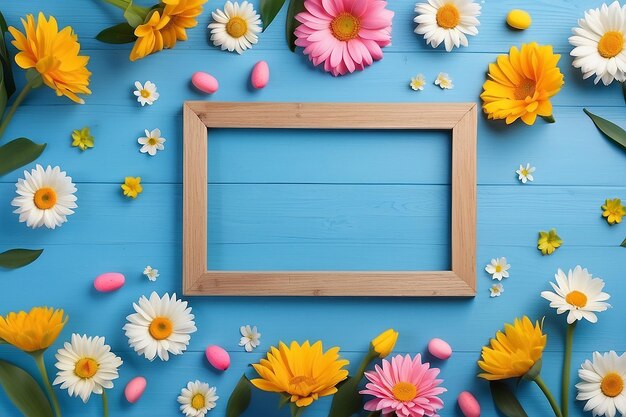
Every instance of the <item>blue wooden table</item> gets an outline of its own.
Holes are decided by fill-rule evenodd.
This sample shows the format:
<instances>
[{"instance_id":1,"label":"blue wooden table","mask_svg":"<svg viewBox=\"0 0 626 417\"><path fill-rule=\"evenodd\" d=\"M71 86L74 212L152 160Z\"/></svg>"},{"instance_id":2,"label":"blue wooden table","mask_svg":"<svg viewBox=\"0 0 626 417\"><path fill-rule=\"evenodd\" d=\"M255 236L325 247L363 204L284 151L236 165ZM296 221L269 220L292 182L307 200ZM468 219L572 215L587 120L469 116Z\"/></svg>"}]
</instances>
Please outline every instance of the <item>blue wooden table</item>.
<instances>
[{"instance_id":1,"label":"blue wooden table","mask_svg":"<svg viewBox=\"0 0 626 417\"><path fill-rule=\"evenodd\" d=\"M605 198L626 197L626 153L602 137L582 111L583 107L625 126L624 101L619 86L595 86L571 66L567 38L585 9L601 5L597 0L488 0L483 3L480 31L467 48L448 53L430 48L413 31L413 0L393 0L389 7L395 11L392 45L385 49L384 59L362 72L337 79L312 67L304 56L288 52L284 40L284 11L261 37L258 45L240 56L215 49L207 39L210 11L223 5L211 0L188 40L175 48L133 63L128 61L129 47L105 45L93 39L101 29L119 21L119 10L95 0L3 1L0 7L10 25L18 25L19 16L40 11L56 16L61 26L72 25L90 61L93 94L79 107L43 88L30 95L4 137L26 136L49 144L37 163L59 165L76 181L79 209L60 230L29 229L19 222L10 205L21 170L0 178L0 251L17 246L46 249L39 261L20 270L0 272L0 314L41 304L65 308L71 319L48 356L49 371L53 372L53 353L73 332L104 336L125 362L114 390L109 393L113 416L178 416L176 397L188 380L200 379L218 387L219 405L210 415L223 417L228 396L242 373L278 340L323 340L326 346L338 345L355 368L373 336L391 326L400 332L396 352L422 353L431 337L445 338L455 348L453 358L441 365L446 392L442 417L459 416L455 397L464 389L476 393L486 416L496 416L485 382L475 378L480 349L504 322L525 314L537 319L547 315L548 344L544 357L544 378L558 396L564 323L539 295L558 268L568 269L580 264L604 279L614 307L600 316L599 324L578 326L572 363L575 368L594 351L625 350L626 251L618 246L626 235L626 225L608 227L599 210ZM531 41L555 46L566 85L554 99L556 124L508 125L479 118L478 161L478 294L472 299L289 298L190 298L198 329L186 353L167 362L149 362L129 349L122 327L134 301L151 291L181 293L182 104L184 100L257 101L445 102L477 102L488 64L511 46ZM224 269L445 269L449 261L449 143L444 132L349 132L220 132L212 136L209 147L209 265ZM490 277L482 270L492 257L506 256L512 267L501 298L489 298ZM128 283L116 293L99 294L92 287L93 278L104 271L124 272ZM208 344L220 344L230 352L233 366L223 374L211 370L203 356ZM66 416L98 416L102 412L98 396L87 405L58 391ZM158 126L167 140L165 150L152 157L139 153L138 136ZM536 248L537 231L555 227L566 243L553 255L544 258ZM150 108L141 108L131 94L135 80L155 82L162 97ZM248 416L288 416L287 410L276 411L275 395L255 392ZM192 72L209 71L220 81L220 90L210 98L189 87ZM509 9L522 7L533 14L533 26L523 33L507 30L504 19ZM548 415L548 405L534 386L522 386L521 397L531 416ZM262 333L262 346L249 354L237 345L242 324L256 324ZM148 378L148 390L138 403L130 406L123 398L123 386L137 374ZM248 85L250 69L259 60L267 60L271 69L270 85L256 92ZM96 139L96 147L83 153L70 146L70 132L88 125ZM125 176L142 176L145 191L133 202L121 196L120 185ZM526 161L537 167L534 184L521 185L513 171ZM31 360L9 347L0 346L0 356L35 370ZM431 84L439 72L449 72L456 87L446 92ZM419 94L408 88L409 78L422 72L430 84ZM330 402L325 398L306 410L309 417L325 416ZM159 269L161 275L154 284L141 275L146 264ZM19 415L0 394L0 415ZM582 405L572 400L572 416L583 416Z\"/></svg>"}]
</instances>

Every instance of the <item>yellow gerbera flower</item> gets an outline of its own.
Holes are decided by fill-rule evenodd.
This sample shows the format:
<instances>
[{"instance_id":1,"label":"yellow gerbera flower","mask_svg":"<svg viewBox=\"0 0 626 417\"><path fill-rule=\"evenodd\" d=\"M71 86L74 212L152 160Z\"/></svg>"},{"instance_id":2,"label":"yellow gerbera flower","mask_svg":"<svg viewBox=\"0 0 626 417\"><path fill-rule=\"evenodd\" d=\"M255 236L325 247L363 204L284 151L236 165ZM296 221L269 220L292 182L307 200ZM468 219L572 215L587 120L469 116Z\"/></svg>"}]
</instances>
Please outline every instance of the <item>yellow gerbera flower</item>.
<instances>
[{"instance_id":1,"label":"yellow gerbera flower","mask_svg":"<svg viewBox=\"0 0 626 417\"><path fill-rule=\"evenodd\" d=\"M0 338L23 351L28 352L33 352L42 350L48 348L56 339L59 335L68 319L63 310L44 307L34 307L29 312L21 311L17 313L11 312L5 317L0 316Z\"/></svg>"},{"instance_id":2,"label":"yellow gerbera flower","mask_svg":"<svg viewBox=\"0 0 626 417\"><path fill-rule=\"evenodd\" d=\"M482 348L482 360L478 360L478 366L485 372L477 375L487 380L499 380L524 376L541 357L547 341L547 336L542 333L542 327L537 321L534 326L528 317L524 315L521 319L516 318L513 324L505 324L504 331L497 331L495 338L490 340L490 345Z\"/></svg>"},{"instance_id":3,"label":"yellow gerbera flower","mask_svg":"<svg viewBox=\"0 0 626 417\"><path fill-rule=\"evenodd\" d=\"M94 138L91 134L89 127L85 127L79 130L73 130L71 135L72 139L72 146L78 147L83 151L89 148L94 148Z\"/></svg>"},{"instance_id":4,"label":"yellow gerbera flower","mask_svg":"<svg viewBox=\"0 0 626 417\"><path fill-rule=\"evenodd\" d=\"M250 380L254 386L265 391L283 393L290 396L290 401L299 407L306 407L319 397L331 395L337 392L336 385L347 378L349 372L342 368L349 364L349 360L339 359L339 347L334 347L323 353L322 341L318 341L312 345L307 341L300 345L295 341L288 347L281 341L279 348L271 347L266 359L261 359L260 363L252 365L261 378Z\"/></svg>"},{"instance_id":5,"label":"yellow gerbera flower","mask_svg":"<svg viewBox=\"0 0 626 417\"><path fill-rule=\"evenodd\" d=\"M563 241L558 235L556 229L552 229L549 231L540 231L538 240L537 247L543 255L551 255L556 249L560 247Z\"/></svg>"},{"instance_id":6,"label":"yellow gerbera flower","mask_svg":"<svg viewBox=\"0 0 626 417\"><path fill-rule=\"evenodd\" d=\"M194 27L198 24L196 17L202 13L203 6L208 0L162 0L165 6L163 14L170 17L170 21L161 31L165 48L173 48L178 40L187 41L186 29Z\"/></svg>"},{"instance_id":7,"label":"yellow gerbera flower","mask_svg":"<svg viewBox=\"0 0 626 417\"><path fill-rule=\"evenodd\" d=\"M519 118L528 125L534 124L537 116L547 117L552 115L552 105L549 99L559 92L564 82L564 77L557 65L561 55L554 54L551 46L540 46L535 43L523 44L520 51L517 47L512 47L508 55L500 55L495 63L489 65L488 79L483 85L483 92L481 96L483 103L483 109L490 119L505 119L507 124L511 124Z\"/></svg>"},{"instance_id":8,"label":"yellow gerbera flower","mask_svg":"<svg viewBox=\"0 0 626 417\"><path fill-rule=\"evenodd\" d=\"M141 177L125 177L125 182L121 186L124 195L134 199L144 190L141 184Z\"/></svg>"},{"instance_id":9,"label":"yellow gerbera flower","mask_svg":"<svg viewBox=\"0 0 626 417\"><path fill-rule=\"evenodd\" d=\"M143 58L148 55L162 50L164 46L164 40L162 32L163 28L170 22L170 18L164 11L154 10L145 23L136 27L134 33L137 39L130 54L130 60L133 61Z\"/></svg>"},{"instance_id":10,"label":"yellow gerbera flower","mask_svg":"<svg viewBox=\"0 0 626 417\"><path fill-rule=\"evenodd\" d=\"M16 64L24 69L35 69L41 76L44 83L55 91L58 96L63 95L78 103L82 104L85 102L76 94L92 94L88 86L91 73L86 67L90 57L78 55L80 51L80 45L72 28L68 26L59 31L56 19L51 15L48 21L40 11L36 25L32 14L27 15L25 20L21 20L25 30L25 34L12 27L8 28L14 39L12 43L19 51L15 57Z\"/></svg>"},{"instance_id":11,"label":"yellow gerbera flower","mask_svg":"<svg viewBox=\"0 0 626 417\"><path fill-rule=\"evenodd\" d=\"M615 199L606 199L605 204L601 207L603 211L602 215L606 218L607 222L610 224L614 224L622 222L622 217L626 215L626 208L621 203L621 199L617 198Z\"/></svg>"}]
</instances>

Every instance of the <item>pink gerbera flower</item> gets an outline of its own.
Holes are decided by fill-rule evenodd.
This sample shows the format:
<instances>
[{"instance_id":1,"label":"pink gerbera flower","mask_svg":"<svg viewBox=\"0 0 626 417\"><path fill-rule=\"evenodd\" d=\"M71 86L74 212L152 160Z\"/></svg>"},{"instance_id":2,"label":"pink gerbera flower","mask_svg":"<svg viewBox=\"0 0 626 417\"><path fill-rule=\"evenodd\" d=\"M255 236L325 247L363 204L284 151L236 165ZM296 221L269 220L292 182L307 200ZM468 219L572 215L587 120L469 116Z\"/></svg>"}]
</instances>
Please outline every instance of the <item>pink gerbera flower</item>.
<instances>
[{"instance_id":1,"label":"pink gerbera flower","mask_svg":"<svg viewBox=\"0 0 626 417\"><path fill-rule=\"evenodd\" d=\"M363 69L383 57L382 47L389 45L391 41L391 26L394 13L386 8L387 2L382 0L305 0L304 4L305 10L297 15L296 19L301 23L296 29L294 33L297 38L295 44L304 48L304 54L308 56L315 66L324 63L324 70L336 76Z\"/></svg>"},{"instance_id":2,"label":"pink gerbera flower","mask_svg":"<svg viewBox=\"0 0 626 417\"><path fill-rule=\"evenodd\" d=\"M360 393L374 396L375 398L367 402L364 407L367 411L382 411L383 415L395 413L399 417L412 417L437 416L437 411L443 407L443 401L437 396L448 390L438 386L442 381L436 378L440 371L436 368L431 368L429 363L422 363L420 353L413 359L409 356L398 355L392 358L390 362L384 358L382 368L376 364L375 371L366 372L365 376L370 381Z\"/></svg>"}]
</instances>

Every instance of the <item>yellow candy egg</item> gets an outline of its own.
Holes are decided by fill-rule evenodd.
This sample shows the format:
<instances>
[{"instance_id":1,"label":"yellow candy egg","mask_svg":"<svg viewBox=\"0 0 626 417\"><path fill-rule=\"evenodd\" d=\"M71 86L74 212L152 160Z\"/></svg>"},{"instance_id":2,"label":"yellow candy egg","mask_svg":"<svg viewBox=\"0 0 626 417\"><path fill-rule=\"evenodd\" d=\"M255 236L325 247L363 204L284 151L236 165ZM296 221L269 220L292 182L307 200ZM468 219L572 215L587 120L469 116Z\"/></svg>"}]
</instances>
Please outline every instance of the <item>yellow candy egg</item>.
<instances>
[{"instance_id":1,"label":"yellow candy egg","mask_svg":"<svg viewBox=\"0 0 626 417\"><path fill-rule=\"evenodd\" d=\"M516 29L523 30L527 29L531 25L532 21L531 17L529 13L523 10L519 9L513 9L508 13L506 18L507 24L511 27Z\"/></svg>"}]
</instances>

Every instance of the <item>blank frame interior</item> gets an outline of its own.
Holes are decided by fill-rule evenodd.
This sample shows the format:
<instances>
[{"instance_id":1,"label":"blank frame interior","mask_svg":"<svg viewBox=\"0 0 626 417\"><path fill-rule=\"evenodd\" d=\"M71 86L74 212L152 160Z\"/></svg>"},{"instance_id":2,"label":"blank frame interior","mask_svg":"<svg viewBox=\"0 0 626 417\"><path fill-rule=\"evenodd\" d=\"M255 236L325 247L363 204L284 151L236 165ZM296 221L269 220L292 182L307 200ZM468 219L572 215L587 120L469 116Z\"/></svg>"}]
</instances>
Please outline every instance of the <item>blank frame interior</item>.
<instances>
[{"instance_id":1,"label":"blank frame interior","mask_svg":"<svg viewBox=\"0 0 626 417\"><path fill-rule=\"evenodd\" d=\"M354 103L266 103L186 102L184 106L183 157L183 293L187 295L244 296L474 296L476 287L476 128L477 111L474 103L425 104L403 103L378 104ZM208 136L211 128L288 129L371 129L386 130L403 129L422 130L427 129L450 130L452 134L451 213L451 270L437 271L207 271L208 174L207 169Z\"/></svg>"}]
</instances>

